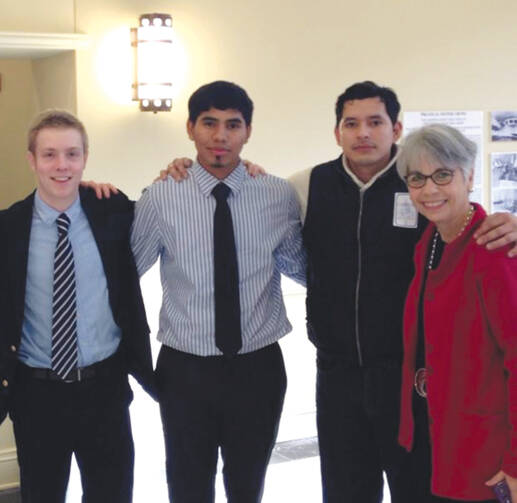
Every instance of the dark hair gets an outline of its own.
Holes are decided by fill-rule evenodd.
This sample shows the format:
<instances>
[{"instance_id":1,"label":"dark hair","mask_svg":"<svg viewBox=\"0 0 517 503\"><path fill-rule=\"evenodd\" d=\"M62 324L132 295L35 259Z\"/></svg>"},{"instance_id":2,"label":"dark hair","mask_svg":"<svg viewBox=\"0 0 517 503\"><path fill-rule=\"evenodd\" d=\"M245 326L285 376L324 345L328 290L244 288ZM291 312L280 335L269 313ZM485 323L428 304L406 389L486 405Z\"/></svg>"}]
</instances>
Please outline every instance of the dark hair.
<instances>
[{"instance_id":1,"label":"dark hair","mask_svg":"<svg viewBox=\"0 0 517 503\"><path fill-rule=\"evenodd\" d=\"M40 131L47 128L67 129L69 128L77 130L81 134L84 153L88 153L88 137L83 123L72 114L66 111L57 109L50 109L42 112L34 118L27 135L27 146L29 151L33 154L35 154L36 142L37 137Z\"/></svg>"},{"instance_id":2,"label":"dark hair","mask_svg":"<svg viewBox=\"0 0 517 503\"><path fill-rule=\"evenodd\" d=\"M400 104L394 91L388 87L381 87L371 81L365 81L354 84L346 89L338 98L335 105L336 121L336 127L338 127L342 117L345 102L353 100L360 100L369 98L378 97L385 105L386 111L393 125L397 122L400 109Z\"/></svg>"},{"instance_id":3,"label":"dark hair","mask_svg":"<svg viewBox=\"0 0 517 503\"><path fill-rule=\"evenodd\" d=\"M189 116L189 120L194 124L201 113L208 110L213 107L219 110L234 109L240 111L248 127L251 123L253 110L253 103L244 89L233 83L225 81L216 81L205 85L196 90L190 97L188 102Z\"/></svg>"}]
</instances>

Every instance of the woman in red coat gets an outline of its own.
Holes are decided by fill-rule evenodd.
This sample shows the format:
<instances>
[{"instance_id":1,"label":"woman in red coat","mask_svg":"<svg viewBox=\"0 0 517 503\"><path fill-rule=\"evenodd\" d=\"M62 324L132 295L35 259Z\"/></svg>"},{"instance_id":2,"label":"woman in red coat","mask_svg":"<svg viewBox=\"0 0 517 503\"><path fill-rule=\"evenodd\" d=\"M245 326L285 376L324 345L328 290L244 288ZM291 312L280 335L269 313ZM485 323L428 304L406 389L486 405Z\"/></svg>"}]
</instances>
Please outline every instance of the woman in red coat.
<instances>
[{"instance_id":1,"label":"woman in red coat","mask_svg":"<svg viewBox=\"0 0 517 503\"><path fill-rule=\"evenodd\" d=\"M504 479L511 490L513 503L517 503L517 261L507 257L507 249L489 251L476 244L472 236L486 215L483 208L469 201L469 192L472 188L476 145L452 127L431 124L408 135L397 164L400 175L406 179L412 203L430 222L415 250L415 276L408 292L404 318L404 353L399 441L408 451L412 450L416 429L429 434L431 450L431 489L438 501L495 501L493 486Z\"/></svg>"}]
</instances>

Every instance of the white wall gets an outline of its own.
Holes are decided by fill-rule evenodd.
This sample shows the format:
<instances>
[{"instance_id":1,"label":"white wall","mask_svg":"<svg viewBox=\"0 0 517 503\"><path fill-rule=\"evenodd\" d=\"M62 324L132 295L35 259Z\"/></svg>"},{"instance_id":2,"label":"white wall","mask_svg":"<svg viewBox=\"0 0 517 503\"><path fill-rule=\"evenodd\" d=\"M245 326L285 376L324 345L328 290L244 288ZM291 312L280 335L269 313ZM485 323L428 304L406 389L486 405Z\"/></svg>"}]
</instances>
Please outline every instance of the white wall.
<instances>
[{"instance_id":1,"label":"white wall","mask_svg":"<svg viewBox=\"0 0 517 503\"><path fill-rule=\"evenodd\" d=\"M0 0L0 31L48 32L74 32L74 0L32 0L28 1L12 0Z\"/></svg>"},{"instance_id":2,"label":"white wall","mask_svg":"<svg viewBox=\"0 0 517 503\"><path fill-rule=\"evenodd\" d=\"M484 0L440 0L433 2L421 0L365 0L360 3L340 0L323 0L316 3L307 0L261 1L236 2L232 0L156 1L152 4L139 0L78 0L78 29L93 36L92 50L78 53L78 112L86 120L92 139L90 174L96 178L112 180L134 196L172 156L194 153L184 131L187 98L198 85L220 78L236 81L247 89L256 106L253 135L243 154L261 163L271 172L283 175L338 155L332 135L334 98L348 85L358 80L371 79L392 86L398 93L404 109L486 109L517 108L517 95L514 91L517 69L513 62L516 46L514 34L517 5L513 0L499 0L489 3ZM172 14L174 26L188 57L183 87L179 89L172 113L153 115L139 112L134 102L114 103L102 88L102 76L95 67L105 55L105 40L112 34L136 23L138 15L149 11L164 11ZM122 45L118 57L126 50Z\"/></svg>"}]
</instances>

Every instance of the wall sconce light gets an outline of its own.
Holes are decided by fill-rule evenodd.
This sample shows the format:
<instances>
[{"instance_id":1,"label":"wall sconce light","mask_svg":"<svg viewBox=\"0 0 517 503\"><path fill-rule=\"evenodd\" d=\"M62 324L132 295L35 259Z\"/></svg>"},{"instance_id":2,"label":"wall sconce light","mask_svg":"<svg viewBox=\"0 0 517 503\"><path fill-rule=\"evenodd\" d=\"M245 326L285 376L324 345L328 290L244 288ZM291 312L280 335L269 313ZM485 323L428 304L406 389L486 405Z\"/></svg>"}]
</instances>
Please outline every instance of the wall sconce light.
<instances>
[{"instance_id":1,"label":"wall sconce light","mask_svg":"<svg viewBox=\"0 0 517 503\"><path fill-rule=\"evenodd\" d=\"M172 18L169 14L152 13L139 16L139 28L131 28L131 35L135 61L135 73L133 87L133 100L139 101L141 111L151 111L155 113L159 111L170 111L172 107L173 64L172 25Z\"/></svg>"}]
</instances>

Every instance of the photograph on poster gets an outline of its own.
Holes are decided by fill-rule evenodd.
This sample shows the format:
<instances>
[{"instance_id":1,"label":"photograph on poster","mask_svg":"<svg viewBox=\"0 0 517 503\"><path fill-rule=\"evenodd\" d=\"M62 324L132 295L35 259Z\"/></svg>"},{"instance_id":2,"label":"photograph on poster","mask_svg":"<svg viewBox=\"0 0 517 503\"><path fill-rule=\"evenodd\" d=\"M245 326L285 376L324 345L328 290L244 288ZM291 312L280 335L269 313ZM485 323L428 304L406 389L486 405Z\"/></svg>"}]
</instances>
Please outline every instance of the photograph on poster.
<instances>
[{"instance_id":1,"label":"photograph on poster","mask_svg":"<svg viewBox=\"0 0 517 503\"><path fill-rule=\"evenodd\" d=\"M492 212L501 211L508 211L517 214L517 152L510 152L506 153L491 153L492 192L491 197L492 203Z\"/></svg>"},{"instance_id":2,"label":"photograph on poster","mask_svg":"<svg viewBox=\"0 0 517 503\"><path fill-rule=\"evenodd\" d=\"M491 113L491 141L517 141L517 111L495 111Z\"/></svg>"},{"instance_id":3,"label":"photograph on poster","mask_svg":"<svg viewBox=\"0 0 517 503\"><path fill-rule=\"evenodd\" d=\"M403 113L403 130L405 135L416 129L426 125L438 123L447 125L454 127L460 131L468 138L476 143L477 147L477 153L474 172L474 185L470 200L475 202L482 203L483 181L483 140L484 132L483 111L463 111L408 111Z\"/></svg>"}]
</instances>

